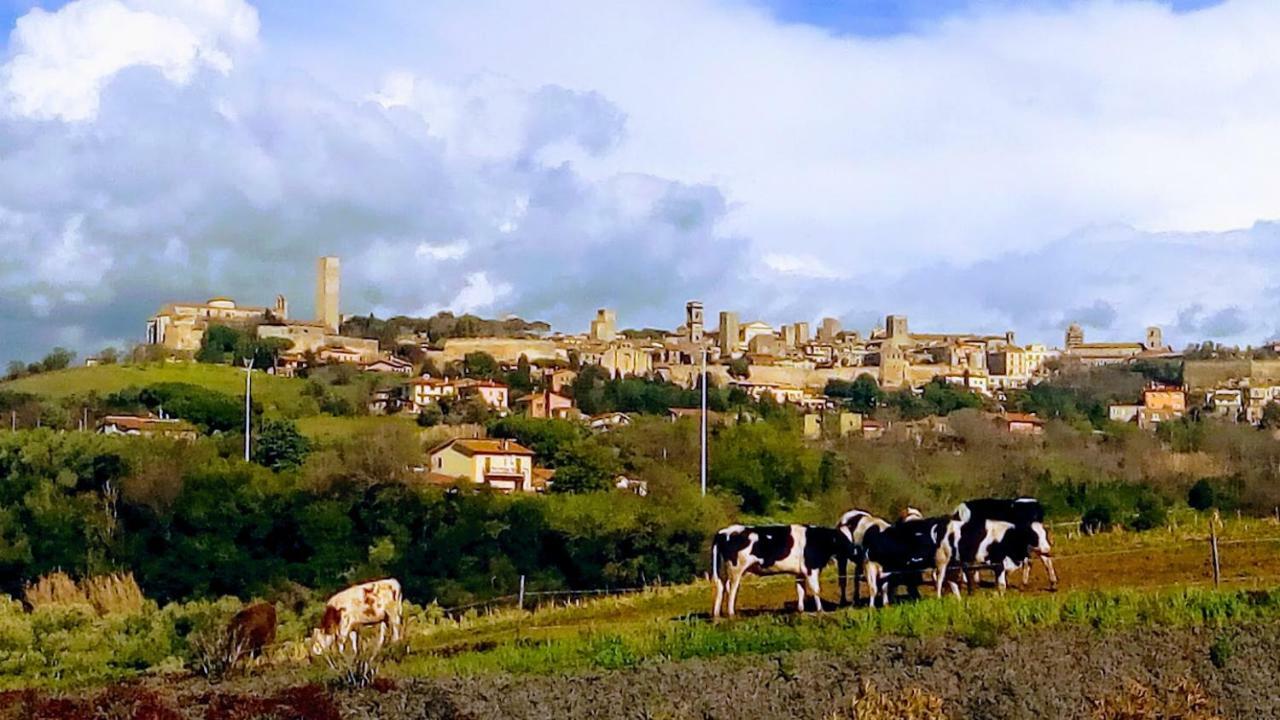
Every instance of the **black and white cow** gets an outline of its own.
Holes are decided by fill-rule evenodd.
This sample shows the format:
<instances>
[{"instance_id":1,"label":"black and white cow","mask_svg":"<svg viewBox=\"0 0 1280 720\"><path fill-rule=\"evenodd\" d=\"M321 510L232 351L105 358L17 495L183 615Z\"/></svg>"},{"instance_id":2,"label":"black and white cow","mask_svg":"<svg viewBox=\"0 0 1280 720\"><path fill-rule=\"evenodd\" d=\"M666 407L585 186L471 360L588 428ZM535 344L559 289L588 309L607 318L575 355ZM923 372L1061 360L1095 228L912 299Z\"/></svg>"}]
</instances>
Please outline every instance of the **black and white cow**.
<instances>
[{"instance_id":1,"label":"black and white cow","mask_svg":"<svg viewBox=\"0 0 1280 720\"><path fill-rule=\"evenodd\" d=\"M726 613L731 618L735 613L737 596L743 576L748 573L759 575L788 574L795 576L799 612L804 612L806 593L814 599L819 612L823 611L819 580L820 573L833 558L847 557L855 551L846 534L836 529L793 524L749 527L741 525L731 525L717 532L712 543L712 575L715 591L712 616L719 619L727 587L728 592Z\"/></svg>"},{"instance_id":2,"label":"black and white cow","mask_svg":"<svg viewBox=\"0 0 1280 720\"><path fill-rule=\"evenodd\" d=\"M877 532L868 534L863 541L864 569L870 594L869 603L873 608L879 595L881 606L887 605L897 586L907 587L911 597L919 598L919 586L925 583L925 572L935 570L937 552L950 521L949 517L924 518L918 510L907 508L899 521ZM952 583L957 593L959 588Z\"/></svg>"},{"instance_id":3,"label":"black and white cow","mask_svg":"<svg viewBox=\"0 0 1280 720\"><path fill-rule=\"evenodd\" d=\"M861 564L865 556L865 544L869 537L873 537L889 527L890 523L863 510L853 509L843 514L837 526L838 530L842 532L851 543L854 549L849 557L838 557L838 579L840 590L840 601L843 606L847 601L847 564L851 560ZM855 600L857 592L856 577L855 579Z\"/></svg>"},{"instance_id":4,"label":"black and white cow","mask_svg":"<svg viewBox=\"0 0 1280 720\"><path fill-rule=\"evenodd\" d=\"M948 522L944 538L936 553L935 570L940 573L953 563L958 563L965 572L971 590L978 567L990 567L996 573L996 585L1002 591L1006 588L1008 571L1022 567L1024 587L1029 579L1030 563L1035 556L1040 557L1049 575L1051 589L1056 589L1057 577L1053 567L1049 537L1044 525L1044 509L1036 499L1023 497L1010 500L987 498L967 501L958 505ZM936 578L937 594L942 595L942 574Z\"/></svg>"}]
</instances>

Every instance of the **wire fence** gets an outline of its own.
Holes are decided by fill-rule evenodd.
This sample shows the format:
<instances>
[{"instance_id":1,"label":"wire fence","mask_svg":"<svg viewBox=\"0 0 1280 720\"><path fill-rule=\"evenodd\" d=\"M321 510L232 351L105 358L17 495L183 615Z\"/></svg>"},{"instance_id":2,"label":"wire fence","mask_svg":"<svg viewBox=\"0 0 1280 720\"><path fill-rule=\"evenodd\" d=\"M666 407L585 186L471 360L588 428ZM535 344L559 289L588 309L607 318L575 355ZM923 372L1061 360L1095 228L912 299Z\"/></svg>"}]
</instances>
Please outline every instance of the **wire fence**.
<instances>
[{"instance_id":1,"label":"wire fence","mask_svg":"<svg viewBox=\"0 0 1280 720\"><path fill-rule=\"evenodd\" d=\"M1224 567L1231 570L1231 558L1223 559L1222 548L1270 543L1280 546L1280 535L1244 538L1223 538L1219 536L1217 523L1209 522L1206 535L1175 542L1137 545L1133 547L1081 552L1054 553L1051 558L1068 572L1073 562L1106 557L1173 555L1184 556L1191 553L1205 560L1205 572L1201 575L1188 575L1180 579L1155 584L1144 582L1138 585L1146 590L1188 586L1234 584L1270 581L1280 582L1280 554L1276 559L1272 574L1246 574L1224 575ZM639 586L564 590L525 590L526 576L520 576L520 591L471 603L443 608L447 616L456 618L472 611L483 613L505 608L534 611L580 603L593 598L624 596L682 586L687 584L665 584L660 581ZM847 579L857 587L861 574L855 567ZM995 570L994 565L968 566L964 570ZM1078 523L1055 523L1059 526L1073 524L1078 527ZM791 579L780 577L778 581Z\"/></svg>"}]
</instances>

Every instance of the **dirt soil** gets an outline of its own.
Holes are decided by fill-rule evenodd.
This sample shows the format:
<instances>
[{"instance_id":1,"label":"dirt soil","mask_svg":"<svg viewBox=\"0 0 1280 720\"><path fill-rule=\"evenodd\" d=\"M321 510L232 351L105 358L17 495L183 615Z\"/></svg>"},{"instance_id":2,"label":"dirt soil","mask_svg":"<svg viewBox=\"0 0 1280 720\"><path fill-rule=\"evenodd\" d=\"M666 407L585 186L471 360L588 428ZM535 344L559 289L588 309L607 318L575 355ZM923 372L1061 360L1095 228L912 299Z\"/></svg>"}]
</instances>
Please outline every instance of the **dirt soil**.
<instances>
[{"instance_id":1,"label":"dirt soil","mask_svg":"<svg viewBox=\"0 0 1280 720\"><path fill-rule=\"evenodd\" d=\"M853 718L855 703L868 691L892 698L922 692L939 702L947 718L1175 717L1172 708L1149 715L1100 715L1099 702L1136 694L1185 700L1188 686L1207 698L1208 711L1178 717L1262 718L1280 716L1280 622L1215 629L1146 629L1104 634L1085 629L1060 629L1017 639L889 639L856 653L805 652L659 664L625 671L567 676L494 676L378 682L361 690L332 690L316 685L289 686L286 679L244 679L212 686L196 679L127 683L79 696L53 696L31 691L0 694L0 719L148 718L154 720L338 720L342 718L385 718L389 720L448 720L502 718L787 718Z\"/></svg>"}]
</instances>

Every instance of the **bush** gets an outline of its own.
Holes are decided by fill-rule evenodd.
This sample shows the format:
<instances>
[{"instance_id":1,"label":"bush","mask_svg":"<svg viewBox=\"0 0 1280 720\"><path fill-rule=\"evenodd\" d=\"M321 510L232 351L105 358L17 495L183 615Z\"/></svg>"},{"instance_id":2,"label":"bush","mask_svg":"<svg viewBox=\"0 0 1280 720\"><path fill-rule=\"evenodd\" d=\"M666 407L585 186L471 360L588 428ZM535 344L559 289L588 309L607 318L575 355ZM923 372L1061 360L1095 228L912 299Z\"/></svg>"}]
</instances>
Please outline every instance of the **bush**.
<instances>
[{"instance_id":1,"label":"bush","mask_svg":"<svg viewBox=\"0 0 1280 720\"><path fill-rule=\"evenodd\" d=\"M1162 499L1151 492L1145 492L1135 503L1135 516L1128 525L1130 529L1138 531L1148 530L1165 526L1168 514L1166 505Z\"/></svg>"},{"instance_id":2,"label":"bush","mask_svg":"<svg viewBox=\"0 0 1280 720\"><path fill-rule=\"evenodd\" d=\"M1111 529L1113 524L1113 510L1111 506L1106 504L1099 504L1091 507L1083 514L1081 522L1081 531L1086 534L1092 534L1106 531Z\"/></svg>"}]
</instances>

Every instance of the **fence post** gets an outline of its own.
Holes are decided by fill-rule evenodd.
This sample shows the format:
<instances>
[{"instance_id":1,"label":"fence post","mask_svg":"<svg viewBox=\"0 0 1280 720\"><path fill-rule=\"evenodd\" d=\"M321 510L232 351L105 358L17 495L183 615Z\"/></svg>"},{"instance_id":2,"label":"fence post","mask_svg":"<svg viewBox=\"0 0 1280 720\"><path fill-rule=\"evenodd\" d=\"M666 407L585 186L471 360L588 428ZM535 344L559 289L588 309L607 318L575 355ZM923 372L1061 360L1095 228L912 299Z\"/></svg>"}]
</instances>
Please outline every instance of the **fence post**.
<instances>
[{"instance_id":1,"label":"fence post","mask_svg":"<svg viewBox=\"0 0 1280 720\"><path fill-rule=\"evenodd\" d=\"M518 609L523 610L525 595L525 575L520 575L518 602Z\"/></svg>"},{"instance_id":2,"label":"fence post","mask_svg":"<svg viewBox=\"0 0 1280 720\"><path fill-rule=\"evenodd\" d=\"M1215 589L1220 586L1220 560L1217 531L1216 530L1216 524L1210 521L1210 542L1212 569Z\"/></svg>"}]
</instances>

